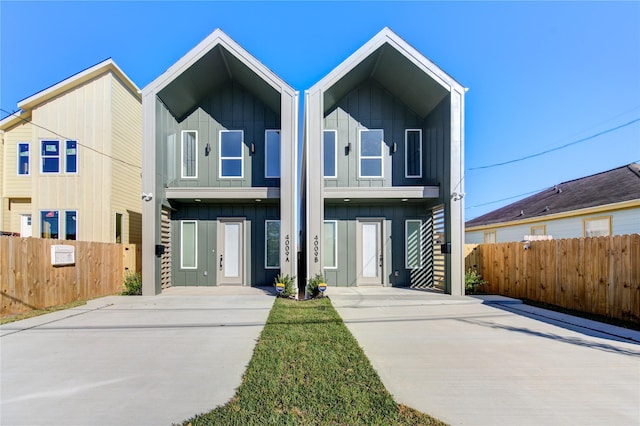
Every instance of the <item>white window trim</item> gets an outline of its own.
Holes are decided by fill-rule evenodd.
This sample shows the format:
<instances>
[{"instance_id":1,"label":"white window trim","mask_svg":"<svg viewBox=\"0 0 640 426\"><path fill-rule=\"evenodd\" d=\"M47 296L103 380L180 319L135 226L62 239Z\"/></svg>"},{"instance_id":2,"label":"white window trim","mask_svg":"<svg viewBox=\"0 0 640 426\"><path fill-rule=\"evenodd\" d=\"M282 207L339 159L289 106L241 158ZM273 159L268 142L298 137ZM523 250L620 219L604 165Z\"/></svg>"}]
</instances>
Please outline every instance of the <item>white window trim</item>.
<instances>
[{"instance_id":1,"label":"white window trim","mask_svg":"<svg viewBox=\"0 0 640 426\"><path fill-rule=\"evenodd\" d=\"M42 236L43 232L43 226L42 213L53 211L58 212L58 238L56 239L64 239L60 237L62 236L61 228L61 217L60 210L58 209L43 209L45 210L40 210L39 221L39 227L40 227L39 231L40 238L43 238ZM33 224L33 218L32 220L32 226ZM52 238L46 238L49 239L54 239Z\"/></svg>"},{"instance_id":2,"label":"white window trim","mask_svg":"<svg viewBox=\"0 0 640 426\"><path fill-rule=\"evenodd\" d=\"M115 210L113 216L114 220L113 225L114 223L113 231L114 243L119 244L124 244L124 233L125 225L124 227L125 220L125 216L123 212ZM121 223L122 227L122 231L121 242L119 243L116 242L117 236L117 216L118 214L122 216L122 220Z\"/></svg>"},{"instance_id":3,"label":"white window trim","mask_svg":"<svg viewBox=\"0 0 640 426\"><path fill-rule=\"evenodd\" d=\"M198 261L198 222L195 220L181 220L180 223L180 268L187 270L193 270L197 269ZM194 253L195 261L193 267L189 266L188 267L184 266L184 255L183 251L184 245L184 223L194 223L195 225L194 229L195 233L194 237L195 249Z\"/></svg>"},{"instance_id":4,"label":"white window trim","mask_svg":"<svg viewBox=\"0 0 640 426\"><path fill-rule=\"evenodd\" d=\"M78 174L79 163L78 150L79 145L77 140L65 140L64 147L64 172L65 174L74 175ZM76 171L74 172L68 172L67 169L68 162L67 145L68 142L75 142L76 144Z\"/></svg>"},{"instance_id":5,"label":"white window trim","mask_svg":"<svg viewBox=\"0 0 640 426\"><path fill-rule=\"evenodd\" d=\"M423 144L422 135L422 129L405 129L405 178L415 179L416 178L422 178L423 161L422 156L422 148ZM408 175L408 136L409 132L419 132L419 175Z\"/></svg>"},{"instance_id":6,"label":"white window trim","mask_svg":"<svg viewBox=\"0 0 640 426\"><path fill-rule=\"evenodd\" d=\"M334 251L335 265L331 266L324 266L324 252L322 257L323 259L323 263L322 267L325 269L338 269L338 221L336 220L324 220L324 223L328 223L330 222L334 223ZM323 226L323 234L324 232L324 224ZM324 243L324 237L323 239L323 245Z\"/></svg>"},{"instance_id":7,"label":"white window trim","mask_svg":"<svg viewBox=\"0 0 640 426\"><path fill-rule=\"evenodd\" d=\"M338 143L337 130L333 129L327 129L323 130L323 134L322 147L323 151L322 155L323 165L323 178L337 178L338 166L337 162L338 158ZM334 133L334 175L330 176L324 174L324 158L325 160L324 151L324 132L330 132Z\"/></svg>"},{"instance_id":8,"label":"white window trim","mask_svg":"<svg viewBox=\"0 0 640 426\"><path fill-rule=\"evenodd\" d=\"M268 236L267 232L268 224L272 222L275 222L280 224L280 220L265 220L265 233L264 246L265 250L264 257L264 263L265 269L280 269L280 252L279 250L278 257L278 266L268 266L267 261L267 236ZM280 238L282 229L280 228L278 237Z\"/></svg>"},{"instance_id":9,"label":"white window trim","mask_svg":"<svg viewBox=\"0 0 640 426\"><path fill-rule=\"evenodd\" d=\"M72 212L73 212L76 218L75 222L76 224L76 237L75 241L79 241L78 240L78 228L79 230L78 223L78 210L64 210L64 236L63 240L67 240L67 224L66 219L67 213ZM70 241L74 241L75 240L68 240Z\"/></svg>"},{"instance_id":10,"label":"white window trim","mask_svg":"<svg viewBox=\"0 0 640 426\"><path fill-rule=\"evenodd\" d=\"M40 142L39 152L40 154L40 170L41 174L51 175L60 174L62 173L63 169L61 150L61 141L53 139L42 139ZM43 156L42 151L42 147L45 142L58 142L58 172L44 172L44 158L53 158L53 156Z\"/></svg>"},{"instance_id":11,"label":"white window trim","mask_svg":"<svg viewBox=\"0 0 640 426\"><path fill-rule=\"evenodd\" d=\"M243 153L244 137L244 130L219 130L218 152L219 162L218 160L219 179L244 179L244 157ZM240 132L242 136L241 141L241 157L222 157L221 153L222 137L222 133L230 133L232 132ZM231 160L241 160L241 176L222 176L222 161L226 159Z\"/></svg>"},{"instance_id":12,"label":"white window trim","mask_svg":"<svg viewBox=\"0 0 640 426\"><path fill-rule=\"evenodd\" d=\"M180 165L181 173L181 179L198 179L198 130L181 130L181 161ZM185 159L184 156L184 141L185 141L184 137L185 133L195 133L195 176L185 176L184 172L185 170L184 163Z\"/></svg>"},{"instance_id":13,"label":"white window trim","mask_svg":"<svg viewBox=\"0 0 640 426\"><path fill-rule=\"evenodd\" d=\"M422 231L423 222L419 219L406 219L405 222L405 269L421 269L423 266L423 261L422 250L423 246ZM409 252L408 254L409 246L409 237L408 226L410 222L419 222L419 235L418 233L419 240L418 242L420 250L419 262L418 266L413 265L409 265Z\"/></svg>"},{"instance_id":14,"label":"white window trim","mask_svg":"<svg viewBox=\"0 0 640 426\"><path fill-rule=\"evenodd\" d=\"M384 129L359 129L358 148L358 178L365 179L379 179L384 178ZM382 138L380 142L380 156L362 156L361 153L362 143L361 136L363 132L367 132L370 131L382 131ZM362 176L362 159L380 159L381 167L381 176Z\"/></svg>"},{"instance_id":15,"label":"white window trim","mask_svg":"<svg viewBox=\"0 0 640 426\"><path fill-rule=\"evenodd\" d=\"M277 132L280 137L279 142L279 157L281 157L280 153L282 148L281 129L265 129L265 139L264 137L265 144L265 168L264 170L265 174L265 178L280 178L281 176L282 167L281 158L277 159L280 163L280 174L275 176L271 176L267 174L268 166L268 160L267 137L268 132Z\"/></svg>"},{"instance_id":16,"label":"white window trim","mask_svg":"<svg viewBox=\"0 0 640 426\"><path fill-rule=\"evenodd\" d=\"M30 176L31 174L31 169L32 167L30 155L31 155L31 146L30 142L17 142L16 147L16 168L17 176ZM28 149L27 151L28 153L27 157L28 161L28 173L20 173L20 145L27 145Z\"/></svg>"}]
</instances>

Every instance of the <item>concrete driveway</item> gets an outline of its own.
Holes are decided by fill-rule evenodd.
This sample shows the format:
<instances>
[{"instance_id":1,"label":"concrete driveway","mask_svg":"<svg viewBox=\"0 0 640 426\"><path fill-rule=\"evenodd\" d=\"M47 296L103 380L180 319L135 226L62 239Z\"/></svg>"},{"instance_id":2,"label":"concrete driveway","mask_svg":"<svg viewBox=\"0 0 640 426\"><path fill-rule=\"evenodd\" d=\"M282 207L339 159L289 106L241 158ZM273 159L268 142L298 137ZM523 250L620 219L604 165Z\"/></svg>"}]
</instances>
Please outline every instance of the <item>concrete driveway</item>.
<instances>
[{"instance_id":1,"label":"concrete driveway","mask_svg":"<svg viewBox=\"0 0 640 426\"><path fill-rule=\"evenodd\" d=\"M0 326L0 425L166 425L183 420L227 402L235 393L275 298L268 289L219 287L211 289L174 289L155 297L114 296L93 300L84 306Z\"/></svg>"},{"instance_id":2,"label":"concrete driveway","mask_svg":"<svg viewBox=\"0 0 640 426\"><path fill-rule=\"evenodd\" d=\"M371 288L345 289L330 288L327 292L346 324L363 348L387 388L398 401L454 425L640 425L640 333L520 304L506 298L486 297L491 304L481 299L469 297L455 297L407 289Z\"/></svg>"}]
</instances>

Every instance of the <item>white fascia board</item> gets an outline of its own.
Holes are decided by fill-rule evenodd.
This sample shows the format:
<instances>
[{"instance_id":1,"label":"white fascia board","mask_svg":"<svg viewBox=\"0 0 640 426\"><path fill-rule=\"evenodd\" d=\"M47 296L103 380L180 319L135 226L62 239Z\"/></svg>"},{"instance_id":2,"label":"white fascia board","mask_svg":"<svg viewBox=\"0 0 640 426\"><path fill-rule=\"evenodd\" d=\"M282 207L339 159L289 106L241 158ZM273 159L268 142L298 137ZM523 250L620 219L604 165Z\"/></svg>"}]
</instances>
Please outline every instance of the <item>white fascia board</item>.
<instances>
[{"instance_id":1,"label":"white fascia board","mask_svg":"<svg viewBox=\"0 0 640 426\"><path fill-rule=\"evenodd\" d=\"M52 98L95 77L108 71L112 72L124 82L140 101L141 99L140 89L135 84L117 65L111 58L110 58L57 83L19 102L18 107L25 111L31 109L47 100Z\"/></svg>"},{"instance_id":2,"label":"white fascia board","mask_svg":"<svg viewBox=\"0 0 640 426\"><path fill-rule=\"evenodd\" d=\"M187 187L179 188L175 187L165 189L166 199L191 199L198 198L202 200L211 199L280 199L280 189L275 187L252 187L242 188L238 187L234 188L230 187L220 188L207 188Z\"/></svg>"},{"instance_id":3,"label":"white fascia board","mask_svg":"<svg viewBox=\"0 0 640 426\"><path fill-rule=\"evenodd\" d=\"M405 198L410 199L437 199L440 195L440 188L437 186L414 186L410 187L362 187L358 188L352 187L324 187L324 199L343 199L347 198L352 199L401 199Z\"/></svg>"}]
</instances>

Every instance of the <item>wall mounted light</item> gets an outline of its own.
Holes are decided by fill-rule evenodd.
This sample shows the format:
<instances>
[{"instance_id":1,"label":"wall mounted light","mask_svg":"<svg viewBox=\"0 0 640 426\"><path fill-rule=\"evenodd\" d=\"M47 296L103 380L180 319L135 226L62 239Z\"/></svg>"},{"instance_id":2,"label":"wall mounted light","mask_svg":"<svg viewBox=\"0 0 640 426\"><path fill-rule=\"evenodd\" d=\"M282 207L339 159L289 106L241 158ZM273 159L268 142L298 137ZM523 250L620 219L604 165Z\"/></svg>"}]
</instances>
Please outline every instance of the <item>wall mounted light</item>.
<instances>
[{"instance_id":1,"label":"wall mounted light","mask_svg":"<svg viewBox=\"0 0 640 426\"><path fill-rule=\"evenodd\" d=\"M205 147L205 156L208 156L211 151L211 147L210 143L207 143Z\"/></svg>"},{"instance_id":2,"label":"wall mounted light","mask_svg":"<svg viewBox=\"0 0 640 426\"><path fill-rule=\"evenodd\" d=\"M349 154L351 150L351 142L350 142L346 145L345 150L345 154L348 155L349 155Z\"/></svg>"},{"instance_id":3,"label":"wall mounted light","mask_svg":"<svg viewBox=\"0 0 640 426\"><path fill-rule=\"evenodd\" d=\"M151 193L146 193L142 192L141 197L143 201L151 201L153 197L153 194Z\"/></svg>"},{"instance_id":4,"label":"wall mounted light","mask_svg":"<svg viewBox=\"0 0 640 426\"><path fill-rule=\"evenodd\" d=\"M451 200L454 201L458 201L464 198L465 194L464 193L460 193L454 192L451 195Z\"/></svg>"},{"instance_id":5,"label":"wall mounted light","mask_svg":"<svg viewBox=\"0 0 640 426\"><path fill-rule=\"evenodd\" d=\"M253 143L251 143L251 153L254 154L255 154L255 144Z\"/></svg>"},{"instance_id":6,"label":"wall mounted light","mask_svg":"<svg viewBox=\"0 0 640 426\"><path fill-rule=\"evenodd\" d=\"M394 142L391 147L391 153L396 153L397 149L397 143Z\"/></svg>"}]
</instances>

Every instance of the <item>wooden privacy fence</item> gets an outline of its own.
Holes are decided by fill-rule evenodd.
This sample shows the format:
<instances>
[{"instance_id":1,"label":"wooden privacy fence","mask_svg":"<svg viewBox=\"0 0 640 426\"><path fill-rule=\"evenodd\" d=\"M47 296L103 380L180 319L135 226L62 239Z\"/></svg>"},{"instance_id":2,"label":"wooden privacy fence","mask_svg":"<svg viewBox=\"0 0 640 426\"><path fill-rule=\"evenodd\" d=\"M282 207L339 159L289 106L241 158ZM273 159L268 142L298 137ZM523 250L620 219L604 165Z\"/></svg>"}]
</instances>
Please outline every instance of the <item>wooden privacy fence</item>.
<instances>
[{"instance_id":1,"label":"wooden privacy fence","mask_svg":"<svg viewBox=\"0 0 640 426\"><path fill-rule=\"evenodd\" d=\"M466 269L475 268L488 283L484 288L483 292L541 302L579 311L630 321L640 322L640 234L616 236L538 241L531 241L526 251L524 242L466 245Z\"/></svg>"},{"instance_id":2,"label":"wooden privacy fence","mask_svg":"<svg viewBox=\"0 0 640 426\"><path fill-rule=\"evenodd\" d=\"M126 271L139 271L140 265L137 261L139 248L131 244L117 244L32 238L0 237L0 294L1 298L0 317L63 304L75 301L120 293L123 287L123 276ZM51 246L61 244L75 246L75 264L66 266L51 266Z\"/></svg>"}]
</instances>

